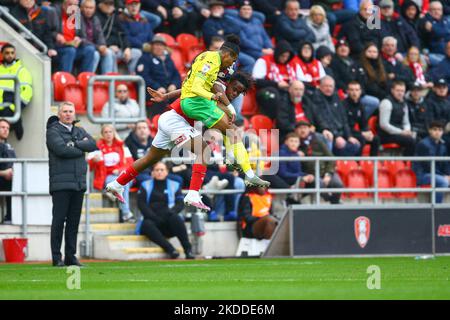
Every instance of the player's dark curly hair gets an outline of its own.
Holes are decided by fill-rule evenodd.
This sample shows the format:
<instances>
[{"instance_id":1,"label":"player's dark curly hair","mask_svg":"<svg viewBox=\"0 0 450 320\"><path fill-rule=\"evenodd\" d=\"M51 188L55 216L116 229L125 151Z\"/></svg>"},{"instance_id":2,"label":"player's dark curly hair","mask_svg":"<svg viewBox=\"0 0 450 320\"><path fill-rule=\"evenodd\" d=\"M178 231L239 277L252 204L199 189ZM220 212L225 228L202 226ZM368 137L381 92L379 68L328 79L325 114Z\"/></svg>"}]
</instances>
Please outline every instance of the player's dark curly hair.
<instances>
[{"instance_id":1,"label":"player's dark curly hair","mask_svg":"<svg viewBox=\"0 0 450 320\"><path fill-rule=\"evenodd\" d=\"M245 88L243 94L246 94L254 85L254 81L251 76L251 75L245 72L239 71L237 72L235 72L230 78L230 82L233 81L237 81L241 83Z\"/></svg>"},{"instance_id":2,"label":"player's dark curly hair","mask_svg":"<svg viewBox=\"0 0 450 320\"><path fill-rule=\"evenodd\" d=\"M239 45L240 45L240 37L234 34L231 34L226 36L225 41L221 48L221 50L226 50L232 52L237 55L239 55L240 51Z\"/></svg>"}]
</instances>

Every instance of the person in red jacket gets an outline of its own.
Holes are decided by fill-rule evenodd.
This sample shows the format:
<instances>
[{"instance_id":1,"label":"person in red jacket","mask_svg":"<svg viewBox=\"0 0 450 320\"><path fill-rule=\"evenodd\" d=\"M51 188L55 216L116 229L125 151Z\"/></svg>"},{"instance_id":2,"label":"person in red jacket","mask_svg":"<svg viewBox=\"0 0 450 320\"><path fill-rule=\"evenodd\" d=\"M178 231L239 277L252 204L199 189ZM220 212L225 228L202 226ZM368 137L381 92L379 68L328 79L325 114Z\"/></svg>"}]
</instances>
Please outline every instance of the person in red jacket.
<instances>
[{"instance_id":1,"label":"person in red jacket","mask_svg":"<svg viewBox=\"0 0 450 320\"><path fill-rule=\"evenodd\" d=\"M97 146L99 150L92 153L88 156L90 167L95 172L94 177L94 188L98 190L103 190L106 184L116 179L122 171L126 169L133 161L131 154L118 135L114 127L110 124L102 125L101 134L102 138L97 141ZM128 183L124 188L124 195L125 203L119 202L120 216L120 221L124 222L134 218L134 217L129 208L129 190L130 186Z\"/></svg>"}]
</instances>

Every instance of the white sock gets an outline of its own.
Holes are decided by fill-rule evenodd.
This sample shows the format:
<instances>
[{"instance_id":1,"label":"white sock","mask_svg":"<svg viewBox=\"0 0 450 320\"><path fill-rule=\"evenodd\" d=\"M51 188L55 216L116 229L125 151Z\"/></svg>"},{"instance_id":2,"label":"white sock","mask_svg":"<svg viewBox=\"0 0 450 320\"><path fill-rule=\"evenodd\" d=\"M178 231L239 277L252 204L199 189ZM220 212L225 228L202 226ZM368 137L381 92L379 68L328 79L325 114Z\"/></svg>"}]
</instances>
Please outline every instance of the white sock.
<instances>
[{"instance_id":1,"label":"white sock","mask_svg":"<svg viewBox=\"0 0 450 320\"><path fill-rule=\"evenodd\" d=\"M189 190L187 196L190 197L200 197L199 191L193 190Z\"/></svg>"},{"instance_id":2,"label":"white sock","mask_svg":"<svg viewBox=\"0 0 450 320\"><path fill-rule=\"evenodd\" d=\"M113 187L119 188L124 186L120 184L117 180L113 180L112 183Z\"/></svg>"},{"instance_id":3,"label":"white sock","mask_svg":"<svg viewBox=\"0 0 450 320\"><path fill-rule=\"evenodd\" d=\"M255 174L253 170L251 169L249 169L249 170L245 172L245 175L250 179L256 176L255 175Z\"/></svg>"}]
</instances>

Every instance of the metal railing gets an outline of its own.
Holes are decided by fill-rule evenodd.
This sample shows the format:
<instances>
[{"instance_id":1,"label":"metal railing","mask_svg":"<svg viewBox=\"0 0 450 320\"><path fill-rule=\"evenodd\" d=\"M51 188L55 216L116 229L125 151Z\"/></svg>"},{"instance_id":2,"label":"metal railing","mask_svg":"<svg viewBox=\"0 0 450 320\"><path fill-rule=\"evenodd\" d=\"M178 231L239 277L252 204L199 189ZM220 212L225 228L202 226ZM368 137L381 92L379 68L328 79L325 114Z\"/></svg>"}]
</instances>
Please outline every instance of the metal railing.
<instances>
[{"instance_id":1,"label":"metal railing","mask_svg":"<svg viewBox=\"0 0 450 320\"><path fill-rule=\"evenodd\" d=\"M20 30L21 33L25 34L25 39L26 39L39 46L41 50L40 51L44 54L46 54L48 50L48 47L35 35L29 30L25 27L13 16L6 10L0 6L0 17L5 17L6 22L13 25L16 29Z\"/></svg>"},{"instance_id":2,"label":"metal railing","mask_svg":"<svg viewBox=\"0 0 450 320\"><path fill-rule=\"evenodd\" d=\"M114 125L117 123L121 123L125 124L130 123L134 123L138 121L146 119L145 88L145 82L143 78L139 76L113 75L109 76L101 75L96 75L89 78L87 89L87 115L89 120L93 123L100 123L98 124L111 123ZM138 82L138 101L140 109L140 115L136 118L131 117L129 118L116 118L114 109L115 99L115 82L117 81ZM109 118L99 117L94 115L94 83L97 81L102 82L108 82L108 86L109 98L108 102L109 106Z\"/></svg>"},{"instance_id":3,"label":"metal railing","mask_svg":"<svg viewBox=\"0 0 450 320\"><path fill-rule=\"evenodd\" d=\"M16 75L0 75L0 80L10 80L14 81L14 102L15 108L14 115L11 117L1 117L6 120L13 124L17 122L20 119L21 115L21 96L20 98L21 88L20 81ZM1 104L0 102L0 107L6 108L9 107L13 103L9 102L2 102Z\"/></svg>"}]
</instances>

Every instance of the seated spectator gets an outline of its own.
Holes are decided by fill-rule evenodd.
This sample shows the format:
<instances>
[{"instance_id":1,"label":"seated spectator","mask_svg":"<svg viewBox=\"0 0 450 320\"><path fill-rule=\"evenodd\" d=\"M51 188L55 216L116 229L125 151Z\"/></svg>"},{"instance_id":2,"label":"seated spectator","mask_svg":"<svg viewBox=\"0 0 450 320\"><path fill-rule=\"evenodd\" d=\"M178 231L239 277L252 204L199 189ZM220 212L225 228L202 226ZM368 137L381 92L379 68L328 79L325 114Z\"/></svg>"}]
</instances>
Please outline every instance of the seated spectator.
<instances>
[{"instance_id":1,"label":"seated spectator","mask_svg":"<svg viewBox=\"0 0 450 320\"><path fill-rule=\"evenodd\" d=\"M351 53L357 59L364 50L369 42L374 44L377 48L381 48L381 32L380 28L376 28L367 21L372 15L374 11L373 2L370 0L362 0L360 3L359 14L355 16L351 20L344 24L340 33L340 38L346 38L346 39L350 45Z\"/></svg>"},{"instance_id":2,"label":"seated spectator","mask_svg":"<svg viewBox=\"0 0 450 320\"><path fill-rule=\"evenodd\" d=\"M368 118L365 113L366 109L361 99L362 91L361 85L357 81L353 81L348 84L347 92L348 96L343 102L343 105L347 113L348 121L352 136L356 138L360 143L361 147L361 152L365 144L370 144L370 156L378 156L378 154L380 143L380 138L372 133L368 126Z\"/></svg>"},{"instance_id":3,"label":"seated spectator","mask_svg":"<svg viewBox=\"0 0 450 320\"><path fill-rule=\"evenodd\" d=\"M94 64L95 46L88 42L86 38L85 29L83 28L78 29L74 28L71 15L76 7L78 6L78 0L64 0L61 5L55 6L55 18L52 22L53 28L52 32L53 38L56 44L56 48L58 61L58 70L73 73L74 64L79 62L78 69L79 72L94 72Z\"/></svg>"},{"instance_id":4,"label":"seated spectator","mask_svg":"<svg viewBox=\"0 0 450 320\"><path fill-rule=\"evenodd\" d=\"M386 98L381 101L379 111L379 124L380 128L379 133L382 144L395 143L404 149L402 154L405 156L411 156L414 154L415 142L415 138L413 133L411 130L411 124L409 118L408 107L404 99L406 90L406 86L404 82L400 81L394 81L391 88L391 92Z\"/></svg>"},{"instance_id":5,"label":"seated spectator","mask_svg":"<svg viewBox=\"0 0 450 320\"><path fill-rule=\"evenodd\" d=\"M314 49L312 43L308 42L305 42L299 45L298 58L294 60L299 66L298 73L299 71L298 79L305 83L307 90L308 94L311 95L315 92L315 88L318 88L320 84L320 80L327 75L320 61L314 58Z\"/></svg>"},{"instance_id":6,"label":"seated spectator","mask_svg":"<svg viewBox=\"0 0 450 320\"><path fill-rule=\"evenodd\" d=\"M150 42L153 38L153 32L154 28L145 17L141 15L140 8L140 0L126 0L126 9L120 14L119 19L122 25L127 40L132 48L142 51L144 44ZM135 74L135 70L131 70L131 74Z\"/></svg>"},{"instance_id":7,"label":"seated spectator","mask_svg":"<svg viewBox=\"0 0 450 320\"><path fill-rule=\"evenodd\" d=\"M240 199L238 208L240 232L242 233L242 237L249 238L255 238L259 240L264 239L271 239L273 233L278 223L276 219L271 215L272 211L272 203L273 197L265 188L249 188L245 194Z\"/></svg>"},{"instance_id":8,"label":"seated spectator","mask_svg":"<svg viewBox=\"0 0 450 320\"><path fill-rule=\"evenodd\" d=\"M195 35L197 30L198 30L202 20L209 18L210 12L207 5L203 4L202 1L196 0L192 0L188 1L184 0L174 0L176 1L171 1L173 5L168 15L169 26L170 34L175 37L182 33L187 33Z\"/></svg>"},{"instance_id":9,"label":"seated spectator","mask_svg":"<svg viewBox=\"0 0 450 320\"><path fill-rule=\"evenodd\" d=\"M246 3L252 6L253 8L255 0L225 0L226 9L225 10L225 14L231 17L236 18L239 16L239 10L240 6L245 4ZM265 15L261 12L257 11L253 11L253 17L258 20L261 24L265 23L266 19Z\"/></svg>"},{"instance_id":10,"label":"seated spectator","mask_svg":"<svg viewBox=\"0 0 450 320\"><path fill-rule=\"evenodd\" d=\"M152 179L142 183L138 196L138 206L143 216L143 221L137 225L137 233L147 236L150 240L158 245L168 254L170 258L175 259L179 257L179 253L167 239L176 236L183 247L186 259L194 259L185 224L179 214L184 209L183 197L181 190L181 183L168 178L168 168L163 162L159 162L153 166L152 173Z\"/></svg>"},{"instance_id":11,"label":"seated spectator","mask_svg":"<svg viewBox=\"0 0 450 320\"><path fill-rule=\"evenodd\" d=\"M253 8L251 2L247 0L240 2L239 9L239 15L236 19L240 25L240 45L241 51L254 59L252 68L257 59L264 55L273 54L273 48L271 40L266 31L263 24L254 16Z\"/></svg>"},{"instance_id":12,"label":"seated spectator","mask_svg":"<svg viewBox=\"0 0 450 320\"><path fill-rule=\"evenodd\" d=\"M413 29L414 29L416 35L419 37L419 29L420 13L421 15L420 9L418 5L415 1L411 0L405 0L401 6L400 14L404 21Z\"/></svg>"},{"instance_id":13,"label":"seated spectator","mask_svg":"<svg viewBox=\"0 0 450 320\"><path fill-rule=\"evenodd\" d=\"M8 121L4 119L0 119L0 159L11 158L16 158L15 150L7 141L9 134L10 125ZM12 180L14 175L13 168L13 163L3 162L0 165L0 191L12 191ZM3 223L11 223L12 218L11 213L11 198L12 197L8 196L3 198L7 199L6 200L6 216L3 217Z\"/></svg>"},{"instance_id":14,"label":"seated spectator","mask_svg":"<svg viewBox=\"0 0 450 320\"><path fill-rule=\"evenodd\" d=\"M337 156L355 156L359 154L361 146L359 141L354 137L352 135L349 125L346 111L335 91L335 84L334 79L326 75L321 81L319 89L313 97L314 112L316 116L317 131L322 132L327 140L330 141L331 136L333 143L333 153Z\"/></svg>"},{"instance_id":15,"label":"seated spectator","mask_svg":"<svg viewBox=\"0 0 450 320\"><path fill-rule=\"evenodd\" d=\"M432 1L429 5L429 10L421 20L419 25L419 29L421 33L421 37L424 41L426 48L429 48L429 58L431 66L433 67L437 65L444 59L446 42L450 40L450 19L448 16L444 16L442 3L439 1Z\"/></svg>"},{"instance_id":16,"label":"seated spectator","mask_svg":"<svg viewBox=\"0 0 450 320\"><path fill-rule=\"evenodd\" d=\"M425 157L448 157L449 153L444 141L442 139L444 128L444 124L438 121L434 121L430 123L429 136L420 141L417 145L415 155ZM450 184L450 163L447 161L437 161L435 164L435 188L448 188ZM413 163L413 168L416 174L418 185L432 185L432 180L431 164L427 161L418 161ZM436 203L443 203L443 193L437 191L436 196Z\"/></svg>"},{"instance_id":17,"label":"seated spectator","mask_svg":"<svg viewBox=\"0 0 450 320\"><path fill-rule=\"evenodd\" d=\"M300 138L300 147L299 149L303 156L308 157L332 157L333 155L326 145L321 140L311 129L310 123L306 121L301 121L297 124L296 133ZM320 161L320 188L343 188L344 186L339 175L335 171L336 166L334 161ZM341 193L321 193L321 197L326 201L328 201L333 204L338 204L340 201ZM308 161L302 163L305 172L311 176L315 176L315 161ZM315 188L315 179L305 184L305 188Z\"/></svg>"},{"instance_id":18,"label":"seated spectator","mask_svg":"<svg viewBox=\"0 0 450 320\"><path fill-rule=\"evenodd\" d=\"M321 46L327 47L334 53L335 48L331 36L330 31L330 27L326 18L326 13L322 6L318 5L313 5L310 9L310 13L307 19L306 18L306 23L313 32L315 37L315 41L313 42L314 50L317 50Z\"/></svg>"},{"instance_id":19,"label":"seated spectator","mask_svg":"<svg viewBox=\"0 0 450 320\"><path fill-rule=\"evenodd\" d=\"M365 93L376 98L380 100L384 98L388 94L389 82L388 76L384 65L379 53L378 49L375 44L369 43L364 49L360 59L360 64L364 71L365 76L364 78L363 85Z\"/></svg>"},{"instance_id":20,"label":"seated spectator","mask_svg":"<svg viewBox=\"0 0 450 320\"><path fill-rule=\"evenodd\" d=\"M20 98L22 111L31 101L33 94L33 79L28 69L22 63L20 59L16 57L16 48L11 44L6 44L2 47L1 52L3 57L3 61L0 65L0 76L6 75L11 76L16 76L20 83ZM16 109L15 102L15 82L12 80L4 80L0 79L0 105L3 104L0 108L0 117L10 117L14 115ZM14 129L17 139L21 140L23 136L22 118L20 118L16 123L12 124L12 129Z\"/></svg>"},{"instance_id":21,"label":"seated spectator","mask_svg":"<svg viewBox=\"0 0 450 320\"><path fill-rule=\"evenodd\" d=\"M426 80L425 75L427 68L426 62L421 59L419 49L415 46L410 47L404 60L403 59L403 64L409 68L413 74L415 79L414 83L419 84L423 89L427 89L433 86L432 82Z\"/></svg>"},{"instance_id":22,"label":"seated spectator","mask_svg":"<svg viewBox=\"0 0 450 320\"><path fill-rule=\"evenodd\" d=\"M111 70L111 72L118 72L118 59L126 63L128 67L128 72L131 73L135 72L137 62L142 54L141 49L131 48L128 38L124 35L124 30L119 20L119 14L115 8L114 4L114 0L102 0L98 5L98 9L95 14L99 18L105 38L107 49L110 53L107 54L107 56L111 55L112 59L103 59L102 64L102 68L105 70Z\"/></svg>"},{"instance_id":23,"label":"seated spectator","mask_svg":"<svg viewBox=\"0 0 450 320\"><path fill-rule=\"evenodd\" d=\"M331 65L333 57L333 53L328 47L324 46L320 46L317 50L316 53L316 57L320 62L321 63L326 75L330 76L333 78L335 78L333 70L331 69Z\"/></svg>"},{"instance_id":24,"label":"seated spectator","mask_svg":"<svg viewBox=\"0 0 450 320\"><path fill-rule=\"evenodd\" d=\"M132 132L128 136L125 141L125 143L128 148L129 149L134 161L135 161L143 157L149 150L152 144L152 139L150 133L150 129L148 124L146 120L143 120L136 123ZM150 168L148 168L141 172L140 172L136 179L137 184L139 185L146 180L151 179L151 172Z\"/></svg>"},{"instance_id":25,"label":"seated spectator","mask_svg":"<svg viewBox=\"0 0 450 320\"><path fill-rule=\"evenodd\" d=\"M351 20L356 14L357 10L351 9L349 10L345 5L347 1L344 1L343 9L341 5L343 1L328 0L315 0L311 1L300 1L302 2L302 7L305 7L303 3L308 4L311 2L322 7L326 10L326 16L330 26L330 32L332 32L337 24L343 24Z\"/></svg>"},{"instance_id":26,"label":"seated spectator","mask_svg":"<svg viewBox=\"0 0 450 320\"><path fill-rule=\"evenodd\" d=\"M101 133L101 137L97 142L98 151L93 152L88 155L88 158L90 166L94 172L94 180L93 185L96 190L104 190L106 184L116 179L123 170L133 161L129 150L124 145L123 141L118 137L117 133L112 125L108 124L102 126ZM130 221L135 218L129 207L129 194L130 184L124 186L124 191L123 195L125 202L119 202L120 216L120 222ZM111 199L115 202L115 197Z\"/></svg>"},{"instance_id":27,"label":"seated spectator","mask_svg":"<svg viewBox=\"0 0 450 320\"><path fill-rule=\"evenodd\" d=\"M167 50L166 41L164 37L156 35L151 42L150 52L145 52L139 60L136 70L138 75L142 76L144 79L147 87L153 88L163 94L173 91L181 87L181 77L176 67ZM164 103L160 103L158 104L153 104L149 111L151 116L161 113L167 105Z\"/></svg>"},{"instance_id":28,"label":"seated spectator","mask_svg":"<svg viewBox=\"0 0 450 320\"><path fill-rule=\"evenodd\" d=\"M280 177L290 186L299 187L300 182L311 183L314 181L314 175L305 173L302 169L302 162L298 161L280 161L279 166L278 176ZM299 152L300 140L299 136L295 133L290 133L285 137L284 144L280 148L279 157L300 157L301 153Z\"/></svg>"},{"instance_id":29,"label":"seated spectator","mask_svg":"<svg viewBox=\"0 0 450 320\"><path fill-rule=\"evenodd\" d=\"M289 43L285 41L278 42L273 54L263 56L257 60L253 70L252 76L256 80L257 94L257 101L261 112L274 120L276 116L277 111L276 107L279 103L281 95L286 93L289 87L289 83L298 79L298 67L295 62L293 49Z\"/></svg>"},{"instance_id":30,"label":"seated spectator","mask_svg":"<svg viewBox=\"0 0 450 320\"><path fill-rule=\"evenodd\" d=\"M158 29L162 22L168 19L168 13L167 11L168 1L164 0L145 0L141 2L141 9L140 14L148 21L150 25L152 30Z\"/></svg>"},{"instance_id":31,"label":"seated spectator","mask_svg":"<svg viewBox=\"0 0 450 320\"><path fill-rule=\"evenodd\" d=\"M434 86L432 90L428 95L425 102L427 106L427 116L428 122L435 121L442 121L446 127L450 122L450 102L448 98L448 84L445 79L441 78L434 82ZM447 142L447 147L450 147L450 134L445 134L443 139Z\"/></svg>"},{"instance_id":32,"label":"seated spectator","mask_svg":"<svg viewBox=\"0 0 450 320\"><path fill-rule=\"evenodd\" d=\"M210 43L207 49L210 51L219 51L222 46L223 45L225 41L223 37L219 36L213 36L211 39Z\"/></svg>"},{"instance_id":33,"label":"seated spectator","mask_svg":"<svg viewBox=\"0 0 450 320\"><path fill-rule=\"evenodd\" d=\"M401 62L402 57L397 52L397 40L392 37L384 37L382 43L382 58L385 70L387 74L388 80L392 81L396 80L405 82L408 88L414 83L415 79L413 74L410 68L405 67Z\"/></svg>"},{"instance_id":34,"label":"seated spectator","mask_svg":"<svg viewBox=\"0 0 450 320\"><path fill-rule=\"evenodd\" d=\"M444 59L434 68L431 70L430 75L433 80L444 78L446 81L448 85L449 92L450 90L450 39L447 43L446 48L446 55Z\"/></svg>"},{"instance_id":35,"label":"seated spectator","mask_svg":"<svg viewBox=\"0 0 450 320\"><path fill-rule=\"evenodd\" d=\"M300 14L300 3L296 0L287 0L285 3L285 8L284 13L280 15L277 19L276 23L273 28L273 32L277 42L284 40L288 41L294 50L298 48L301 42L315 42L315 37L313 31L309 28L304 19Z\"/></svg>"},{"instance_id":36,"label":"seated spectator","mask_svg":"<svg viewBox=\"0 0 450 320\"><path fill-rule=\"evenodd\" d=\"M255 9L256 10L264 14L266 18L267 23L271 24L275 23L277 19L282 13L283 8L284 0L257 0L252 2Z\"/></svg>"},{"instance_id":37,"label":"seated spectator","mask_svg":"<svg viewBox=\"0 0 450 320\"><path fill-rule=\"evenodd\" d=\"M309 98L304 96L305 88L304 84L299 79L291 82L288 92L288 95L283 95L277 109L276 124L277 127L280 131L280 141L284 141L284 137L289 133L294 131L296 123L302 120L312 123L314 120L313 108L312 103Z\"/></svg>"},{"instance_id":38,"label":"seated spectator","mask_svg":"<svg viewBox=\"0 0 450 320\"><path fill-rule=\"evenodd\" d=\"M96 47L96 50L94 55L93 72L96 72L101 58L102 62L101 67L101 72L104 74L113 71L113 51L108 50L101 23L99 19L95 14L96 11L95 0L83 0L83 1L80 7L81 8L82 26L86 35L86 43L90 43Z\"/></svg>"},{"instance_id":39,"label":"seated spectator","mask_svg":"<svg viewBox=\"0 0 450 320\"><path fill-rule=\"evenodd\" d=\"M140 114L140 107L137 102L133 99L129 97L129 91L127 85L123 84L119 84L116 88L116 97L114 101L113 111L110 110L109 102L106 102L102 110L102 117L107 118L114 118L119 121L124 118L138 118ZM129 134L134 125L123 123L124 124L115 123L115 128L118 133L120 138L123 139Z\"/></svg>"},{"instance_id":40,"label":"seated spectator","mask_svg":"<svg viewBox=\"0 0 450 320\"><path fill-rule=\"evenodd\" d=\"M422 87L418 84L416 82L407 94L406 93L405 100L408 106L409 114L409 118L411 125L411 129L415 134L418 140L425 138L428 134L428 108L424 98Z\"/></svg>"},{"instance_id":41,"label":"seated spectator","mask_svg":"<svg viewBox=\"0 0 450 320\"><path fill-rule=\"evenodd\" d=\"M17 4L12 9L10 13L15 18L25 27L29 30L38 38L48 47L47 55L50 57L53 57L57 55L56 49L54 51L55 45L51 31L51 26L49 22L49 17L46 13L41 7L37 5L35 0L19 0ZM24 37L27 38L27 34L23 34ZM29 40L33 43L30 38ZM17 32L21 33L20 31Z\"/></svg>"},{"instance_id":42,"label":"seated spectator","mask_svg":"<svg viewBox=\"0 0 450 320\"><path fill-rule=\"evenodd\" d=\"M397 49L400 54L404 55L411 46L420 47L420 41L415 29L410 26L403 18L394 12L394 4L392 0L381 0L378 5L381 9L381 34L382 38L390 37L394 37L397 41Z\"/></svg>"}]
</instances>

